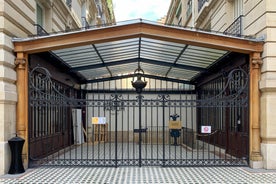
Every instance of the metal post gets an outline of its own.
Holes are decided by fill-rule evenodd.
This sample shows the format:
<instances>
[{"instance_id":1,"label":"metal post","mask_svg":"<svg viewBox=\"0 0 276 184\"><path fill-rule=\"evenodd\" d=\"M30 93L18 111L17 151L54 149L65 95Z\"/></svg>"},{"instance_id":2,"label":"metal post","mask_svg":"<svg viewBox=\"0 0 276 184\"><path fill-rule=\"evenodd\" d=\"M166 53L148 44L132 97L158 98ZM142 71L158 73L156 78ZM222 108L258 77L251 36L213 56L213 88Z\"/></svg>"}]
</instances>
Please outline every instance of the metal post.
<instances>
[{"instance_id":1,"label":"metal post","mask_svg":"<svg viewBox=\"0 0 276 184\"><path fill-rule=\"evenodd\" d=\"M141 127L142 129L141 124L141 99L142 97L140 92L138 96L139 110L139 167L143 166L142 165L141 162L142 158L140 157L142 157L141 144L142 139L141 134Z\"/></svg>"},{"instance_id":2,"label":"metal post","mask_svg":"<svg viewBox=\"0 0 276 184\"><path fill-rule=\"evenodd\" d=\"M165 166L165 95L162 95L162 107L163 113L162 111L163 117L163 166Z\"/></svg>"},{"instance_id":3,"label":"metal post","mask_svg":"<svg viewBox=\"0 0 276 184\"><path fill-rule=\"evenodd\" d=\"M118 121L118 114L117 116L118 110L117 111L118 103L118 96L119 95L115 94L115 105L114 103L115 107L115 166L117 169L118 165L118 152L117 154L118 150L118 145L117 147L118 141L118 134L117 136L118 130L118 125L117 127Z\"/></svg>"},{"instance_id":4,"label":"metal post","mask_svg":"<svg viewBox=\"0 0 276 184\"><path fill-rule=\"evenodd\" d=\"M144 89L146 87L147 83L145 80L145 76L143 81L142 78L143 74L144 76L144 71L140 68L140 64L138 62L138 69L135 70L134 75L135 73L137 78L135 81L133 76L132 85L136 90L136 91L138 94L139 113L139 166L140 168L142 164L141 159L142 161L141 154L142 156L141 145L141 140L142 142L141 135L141 103L142 96L141 95L142 89Z\"/></svg>"}]
</instances>

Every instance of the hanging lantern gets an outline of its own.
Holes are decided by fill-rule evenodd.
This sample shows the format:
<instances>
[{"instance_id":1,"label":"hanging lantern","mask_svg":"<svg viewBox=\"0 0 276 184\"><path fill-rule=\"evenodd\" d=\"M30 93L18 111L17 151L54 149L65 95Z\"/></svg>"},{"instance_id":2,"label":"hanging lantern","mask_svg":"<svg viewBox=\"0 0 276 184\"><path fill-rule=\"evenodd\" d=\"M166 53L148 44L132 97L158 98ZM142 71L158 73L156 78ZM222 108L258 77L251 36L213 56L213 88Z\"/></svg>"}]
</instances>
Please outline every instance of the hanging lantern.
<instances>
[{"instance_id":1,"label":"hanging lantern","mask_svg":"<svg viewBox=\"0 0 276 184\"><path fill-rule=\"evenodd\" d=\"M144 72L140 67L140 65L138 65L138 67L134 72L133 80L132 81L132 85L136 90L137 93L141 93L142 92L142 88L143 89L146 87L147 83L147 81L145 81ZM143 81L142 79L143 77Z\"/></svg>"}]
</instances>

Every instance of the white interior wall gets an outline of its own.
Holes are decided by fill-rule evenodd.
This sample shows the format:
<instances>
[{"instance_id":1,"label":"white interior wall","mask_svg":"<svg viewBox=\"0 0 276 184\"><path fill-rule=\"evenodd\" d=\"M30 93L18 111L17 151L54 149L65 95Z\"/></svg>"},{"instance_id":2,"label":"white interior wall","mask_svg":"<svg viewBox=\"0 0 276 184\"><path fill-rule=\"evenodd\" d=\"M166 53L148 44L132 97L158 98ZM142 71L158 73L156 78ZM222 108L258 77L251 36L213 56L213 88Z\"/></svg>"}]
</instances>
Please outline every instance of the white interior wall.
<instances>
[{"instance_id":1,"label":"white interior wall","mask_svg":"<svg viewBox=\"0 0 276 184\"><path fill-rule=\"evenodd\" d=\"M178 107L173 105L165 107L164 112L164 122L167 127L170 119L170 115L175 114L175 113L179 115L179 119L182 123L182 126L191 129L196 130L196 107ZM135 106L125 106L123 110L118 111L117 116L117 131L132 131L139 128L139 108L137 103ZM158 106L150 105L146 106L142 105L141 112L141 122L143 128L154 128L163 126L163 110L161 100ZM116 116L115 114L115 110L105 110L103 106L99 107L87 107L87 119L88 127L92 127L92 117L105 117L108 124L108 130L115 131L115 120ZM170 97L171 100L193 100L197 97L195 95L185 94L171 94ZM111 98L111 94L88 94L86 99L98 100L103 101ZM123 94L122 97L123 100L136 100L137 94ZM144 100L156 100L158 96L157 94L144 94Z\"/></svg>"}]
</instances>

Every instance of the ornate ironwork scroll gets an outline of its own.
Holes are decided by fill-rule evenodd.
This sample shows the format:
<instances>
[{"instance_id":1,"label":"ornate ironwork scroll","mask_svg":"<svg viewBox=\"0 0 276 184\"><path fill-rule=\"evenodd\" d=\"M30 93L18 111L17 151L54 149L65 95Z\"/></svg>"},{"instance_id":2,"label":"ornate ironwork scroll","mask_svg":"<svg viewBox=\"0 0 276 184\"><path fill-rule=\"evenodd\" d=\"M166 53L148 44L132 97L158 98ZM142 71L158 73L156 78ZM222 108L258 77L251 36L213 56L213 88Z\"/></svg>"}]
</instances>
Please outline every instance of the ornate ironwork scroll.
<instances>
[{"instance_id":1,"label":"ornate ironwork scroll","mask_svg":"<svg viewBox=\"0 0 276 184\"><path fill-rule=\"evenodd\" d=\"M247 157L238 157L227 150L223 141L226 129L225 121L229 121L229 131L235 130L236 122L247 121L248 99L248 76L247 71L241 68L235 68L226 75L213 83L220 83L216 88L211 85L201 89L196 93L182 94L172 95L164 94L155 96L144 94L139 97L132 93L128 94L96 94L88 93L85 99L77 98L70 87L53 80L49 71L43 67L37 66L30 73L30 99L30 139L35 148L31 148L31 155L45 165L71 165L106 166L116 167L121 166L197 166L202 165L206 166L215 165L225 166L238 165L247 165ZM86 126L83 131L87 133L87 140L92 139L96 131L91 124L91 120L87 114L98 116L105 116L108 123L108 141L95 143L89 142L79 145L70 144L73 135L72 122L69 118L72 108L82 109L82 112L86 113ZM181 114L182 127L179 139L179 146L172 146L170 141L168 125L169 116L174 113ZM212 127L212 133L205 136L199 134L200 121L209 123L213 122ZM38 147L46 153L40 157L36 156L35 152ZM246 127L242 127L242 136L247 137ZM141 120L138 128L138 119L139 115ZM43 142L47 137L51 141ZM137 127L140 134L137 138Z\"/></svg>"}]
</instances>

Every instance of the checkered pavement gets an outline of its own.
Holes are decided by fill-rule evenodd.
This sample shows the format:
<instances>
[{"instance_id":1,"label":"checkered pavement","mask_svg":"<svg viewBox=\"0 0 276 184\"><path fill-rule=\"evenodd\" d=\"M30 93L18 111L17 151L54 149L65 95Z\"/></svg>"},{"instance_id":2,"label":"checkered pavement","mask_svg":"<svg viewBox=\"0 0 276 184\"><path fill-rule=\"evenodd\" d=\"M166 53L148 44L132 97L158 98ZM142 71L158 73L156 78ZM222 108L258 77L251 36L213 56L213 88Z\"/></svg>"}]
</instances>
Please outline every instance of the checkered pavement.
<instances>
[{"instance_id":1,"label":"checkered pavement","mask_svg":"<svg viewBox=\"0 0 276 184\"><path fill-rule=\"evenodd\" d=\"M203 184L207 183L211 184L216 183L240 183L252 184L258 183L262 184L267 183L276 183L276 170L252 169L245 167L165 167L121 167L117 168L103 167L40 167L33 169L28 169L25 173L16 175L6 175L0 176L0 183L6 184L15 183L25 183L32 184L36 183L45 184L63 184L94 183L116 183L120 184L125 183L127 184L134 183L191 183Z\"/></svg>"}]
</instances>

